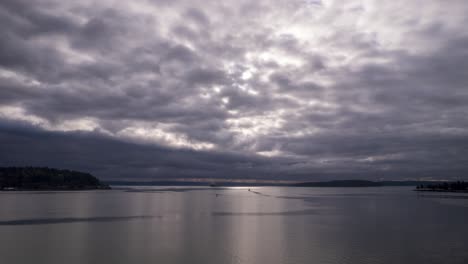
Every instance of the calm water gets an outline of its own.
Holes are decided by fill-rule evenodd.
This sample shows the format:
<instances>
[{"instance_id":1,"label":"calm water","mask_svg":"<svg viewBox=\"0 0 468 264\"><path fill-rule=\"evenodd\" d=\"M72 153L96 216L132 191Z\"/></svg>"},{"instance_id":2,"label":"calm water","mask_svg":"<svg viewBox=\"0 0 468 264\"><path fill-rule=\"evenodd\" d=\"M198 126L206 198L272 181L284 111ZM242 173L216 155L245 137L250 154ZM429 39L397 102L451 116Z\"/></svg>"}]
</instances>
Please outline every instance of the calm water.
<instances>
[{"instance_id":1,"label":"calm water","mask_svg":"<svg viewBox=\"0 0 468 264\"><path fill-rule=\"evenodd\" d=\"M121 190L88 192L0 193L0 263L45 263L49 264L78 263L249 263L431 263L468 263L468 201L467 196L459 195L452 197L439 194L418 194L405 187L389 188L293 188L273 187L237 188L188 188L184 187L138 188L131 190Z\"/></svg>"}]
</instances>

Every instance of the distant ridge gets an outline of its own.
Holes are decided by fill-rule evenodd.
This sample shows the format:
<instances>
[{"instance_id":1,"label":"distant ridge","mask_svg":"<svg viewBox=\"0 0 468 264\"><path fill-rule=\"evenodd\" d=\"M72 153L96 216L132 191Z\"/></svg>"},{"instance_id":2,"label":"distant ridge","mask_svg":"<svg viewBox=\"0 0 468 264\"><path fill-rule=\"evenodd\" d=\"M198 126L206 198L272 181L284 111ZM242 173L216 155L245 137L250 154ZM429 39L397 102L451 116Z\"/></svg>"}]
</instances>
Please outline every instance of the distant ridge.
<instances>
[{"instance_id":1,"label":"distant ridge","mask_svg":"<svg viewBox=\"0 0 468 264\"><path fill-rule=\"evenodd\" d=\"M101 182L91 174L83 172L68 170L64 170L45 167L0 167L0 190L8 191L21 190L83 190L106 189L110 189L109 186Z\"/></svg>"},{"instance_id":2,"label":"distant ridge","mask_svg":"<svg viewBox=\"0 0 468 264\"><path fill-rule=\"evenodd\" d=\"M106 181L106 184L110 185L119 186L206 186L210 186L214 183L210 181L169 181L165 180L163 181ZM244 182L220 181L216 181L215 186L218 187L231 187L254 186L289 186L292 184L278 183L273 183L251 182Z\"/></svg>"},{"instance_id":3,"label":"distant ridge","mask_svg":"<svg viewBox=\"0 0 468 264\"><path fill-rule=\"evenodd\" d=\"M391 186L417 186L422 184L426 184L433 183L430 181L380 181L358 180L333 180L335 181L315 182L306 182L294 184L291 186L300 187L370 187Z\"/></svg>"},{"instance_id":4,"label":"distant ridge","mask_svg":"<svg viewBox=\"0 0 468 264\"><path fill-rule=\"evenodd\" d=\"M352 180L339 180L315 182L294 182L290 183L280 182L276 183L272 182L267 183L263 182L221 181L216 182L217 187L231 187L239 186L237 187L248 186L273 186L296 187L368 187L391 186L411 186L415 187L422 184L430 184L430 181L374 181L354 179ZM105 183L110 185L121 186L125 185L130 186L210 186L212 182L210 181L171 181L166 180L162 181L152 181L148 182L128 181L109 181Z\"/></svg>"},{"instance_id":5,"label":"distant ridge","mask_svg":"<svg viewBox=\"0 0 468 264\"><path fill-rule=\"evenodd\" d=\"M310 182L298 183L291 186L304 187L370 187L383 186L381 182L377 182L365 180L334 180L336 181L316 182Z\"/></svg>"}]
</instances>

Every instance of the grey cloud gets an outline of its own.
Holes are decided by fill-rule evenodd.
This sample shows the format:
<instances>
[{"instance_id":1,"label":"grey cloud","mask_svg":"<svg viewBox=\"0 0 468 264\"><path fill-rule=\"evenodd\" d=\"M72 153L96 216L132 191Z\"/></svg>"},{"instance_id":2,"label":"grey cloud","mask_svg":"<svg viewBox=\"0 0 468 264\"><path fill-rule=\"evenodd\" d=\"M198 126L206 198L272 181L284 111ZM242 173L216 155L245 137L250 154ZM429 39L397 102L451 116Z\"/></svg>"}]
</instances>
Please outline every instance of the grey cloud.
<instances>
[{"instance_id":1,"label":"grey cloud","mask_svg":"<svg viewBox=\"0 0 468 264\"><path fill-rule=\"evenodd\" d=\"M15 1L5 0L0 3L0 11L3 15L4 26L9 26L13 27L15 31L14 33L24 37L32 37L44 34L65 34L68 32L77 30L77 23L67 16L55 14L45 7L42 8L34 5L30 5L27 1Z\"/></svg>"},{"instance_id":2,"label":"grey cloud","mask_svg":"<svg viewBox=\"0 0 468 264\"><path fill-rule=\"evenodd\" d=\"M202 26L206 26L210 24L209 18L200 10L192 7L187 10L186 11L184 15L188 18L192 20L198 24Z\"/></svg>"},{"instance_id":3,"label":"grey cloud","mask_svg":"<svg viewBox=\"0 0 468 264\"><path fill-rule=\"evenodd\" d=\"M222 83L225 78L224 73L224 72L219 70L201 69L195 69L188 72L186 77L188 82L188 83L199 84L211 84Z\"/></svg>"},{"instance_id":4,"label":"grey cloud","mask_svg":"<svg viewBox=\"0 0 468 264\"><path fill-rule=\"evenodd\" d=\"M2 147L0 154L1 166L16 165L54 166L92 171L102 177L109 179L127 178L136 177L141 178L202 177L236 177L236 173L242 173L248 177L265 177L262 173L262 168L270 165L265 159L252 156L231 153L201 152L179 149L171 149L155 145L145 145L126 142L114 139L101 134L79 132L67 133L47 132L28 125L2 122L0 140ZM254 164L248 167L260 167L251 171L243 170L244 164Z\"/></svg>"}]
</instances>

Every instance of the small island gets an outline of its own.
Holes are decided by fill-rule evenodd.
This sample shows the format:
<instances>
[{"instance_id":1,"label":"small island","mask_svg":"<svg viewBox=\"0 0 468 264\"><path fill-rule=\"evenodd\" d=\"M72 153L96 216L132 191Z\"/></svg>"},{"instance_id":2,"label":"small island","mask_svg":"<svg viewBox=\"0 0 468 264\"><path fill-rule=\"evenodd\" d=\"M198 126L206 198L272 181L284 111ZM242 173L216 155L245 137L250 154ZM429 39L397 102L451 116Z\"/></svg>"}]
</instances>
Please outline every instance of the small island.
<instances>
[{"instance_id":1,"label":"small island","mask_svg":"<svg viewBox=\"0 0 468 264\"><path fill-rule=\"evenodd\" d=\"M48 190L106 190L111 188L102 182L91 174L83 172L68 170L64 170L45 167L0 167L0 191L25 191Z\"/></svg>"},{"instance_id":2,"label":"small island","mask_svg":"<svg viewBox=\"0 0 468 264\"><path fill-rule=\"evenodd\" d=\"M415 191L432 192L459 192L468 193L468 182L460 181L456 181L458 182L444 182L428 184L424 185L425 184L417 185Z\"/></svg>"}]
</instances>

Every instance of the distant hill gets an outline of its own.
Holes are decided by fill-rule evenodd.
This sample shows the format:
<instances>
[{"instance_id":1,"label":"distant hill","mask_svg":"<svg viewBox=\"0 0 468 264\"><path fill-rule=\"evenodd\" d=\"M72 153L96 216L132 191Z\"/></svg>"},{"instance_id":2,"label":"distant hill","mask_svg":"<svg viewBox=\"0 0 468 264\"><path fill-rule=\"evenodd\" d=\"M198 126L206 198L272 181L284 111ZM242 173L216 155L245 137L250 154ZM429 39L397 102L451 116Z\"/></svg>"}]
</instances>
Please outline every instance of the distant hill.
<instances>
[{"instance_id":1,"label":"distant hill","mask_svg":"<svg viewBox=\"0 0 468 264\"><path fill-rule=\"evenodd\" d=\"M383 185L379 182L375 182L366 180L334 180L336 181L316 182L307 182L294 184L291 186L302 187L370 187L381 186Z\"/></svg>"},{"instance_id":2,"label":"distant hill","mask_svg":"<svg viewBox=\"0 0 468 264\"><path fill-rule=\"evenodd\" d=\"M355 179L353 180L340 180L316 182L302 182L298 183L274 182L246 182L238 181L234 182L224 181L216 181L216 187L229 187L234 186L243 187L256 186L301 187L368 187L391 186L411 186L415 187L422 184L429 184L434 182L424 181L372 181ZM134 181L110 181L105 183L110 185L121 186L123 185L128 186L210 186L212 182L208 181L152 181L148 182Z\"/></svg>"},{"instance_id":3,"label":"distant hill","mask_svg":"<svg viewBox=\"0 0 468 264\"><path fill-rule=\"evenodd\" d=\"M88 173L68 170L63 170L44 167L0 167L0 190L81 190L104 189L110 189L109 186L101 182L95 177Z\"/></svg>"},{"instance_id":4,"label":"distant hill","mask_svg":"<svg viewBox=\"0 0 468 264\"><path fill-rule=\"evenodd\" d=\"M379 181L357 180L333 180L335 181L317 182L307 182L299 183L291 185L297 187L369 187L390 186L417 186L421 184L427 184L432 182L422 181Z\"/></svg>"},{"instance_id":5,"label":"distant hill","mask_svg":"<svg viewBox=\"0 0 468 264\"><path fill-rule=\"evenodd\" d=\"M213 182L209 181L169 181L166 180L162 181L145 181L147 182L139 181L107 181L106 183L113 186L206 186L211 186ZM291 184L281 183L274 183L268 182L270 183L256 182L243 182L221 181L216 181L216 187L239 187L262 186L288 186Z\"/></svg>"}]
</instances>

